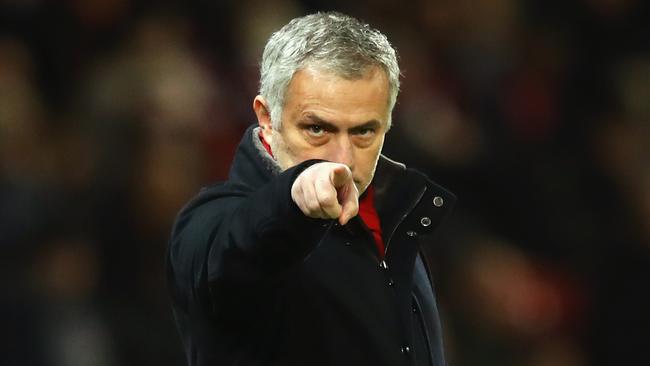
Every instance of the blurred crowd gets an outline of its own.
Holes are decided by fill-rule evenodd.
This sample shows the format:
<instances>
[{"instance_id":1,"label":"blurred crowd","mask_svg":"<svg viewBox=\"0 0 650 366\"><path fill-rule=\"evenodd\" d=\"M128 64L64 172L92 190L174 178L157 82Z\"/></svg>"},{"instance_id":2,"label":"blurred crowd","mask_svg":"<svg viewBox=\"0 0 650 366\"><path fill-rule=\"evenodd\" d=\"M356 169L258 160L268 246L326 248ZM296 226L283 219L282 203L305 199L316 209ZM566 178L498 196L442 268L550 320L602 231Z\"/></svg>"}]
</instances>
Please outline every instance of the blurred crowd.
<instances>
[{"instance_id":1,"label":"blurred crowd","mask_svg":"<svg viewBox=\"0 0 650 366\"><path fill-rule=\"evenodd\" d=\"M640 0L434 0L353 2L340 0L137 1L133 0L0 0L0 315L0 365L183 365L184 357L165 288L164 258L169 232L176 213L202 186L226 177L232 156L245 128L255 121L250 105L257 91L259 57L269 35L295 16L319 10L340 10L366 21L384 32L398 50L404 79L384 153L422 171L458 195L460 201L444 233L424 249L433 265L450 365L560 366L650 365L650 65L647 2Z\"/></svg>"}]
</instances>

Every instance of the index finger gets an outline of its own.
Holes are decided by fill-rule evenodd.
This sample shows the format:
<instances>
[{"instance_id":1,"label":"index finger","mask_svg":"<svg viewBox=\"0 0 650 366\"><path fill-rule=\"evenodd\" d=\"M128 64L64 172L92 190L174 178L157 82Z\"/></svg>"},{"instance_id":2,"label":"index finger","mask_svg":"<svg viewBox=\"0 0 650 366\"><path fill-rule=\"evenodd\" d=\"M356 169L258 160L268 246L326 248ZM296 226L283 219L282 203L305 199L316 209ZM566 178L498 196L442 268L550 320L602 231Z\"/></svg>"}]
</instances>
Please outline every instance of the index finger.
<instances>
[{"instance_id":1,"label":"index finger","mask_svg":"<svg viewBox=\"0 0 650 366\"><path fill-rule=\"evenodd\" d=\"M332 170L330 174L330 180L332 184L333 184L335 188L339 188L347 184L350 179L351 181L351 171L347 166L343 165L339 165Z\"/></svg>"}]
</instances>

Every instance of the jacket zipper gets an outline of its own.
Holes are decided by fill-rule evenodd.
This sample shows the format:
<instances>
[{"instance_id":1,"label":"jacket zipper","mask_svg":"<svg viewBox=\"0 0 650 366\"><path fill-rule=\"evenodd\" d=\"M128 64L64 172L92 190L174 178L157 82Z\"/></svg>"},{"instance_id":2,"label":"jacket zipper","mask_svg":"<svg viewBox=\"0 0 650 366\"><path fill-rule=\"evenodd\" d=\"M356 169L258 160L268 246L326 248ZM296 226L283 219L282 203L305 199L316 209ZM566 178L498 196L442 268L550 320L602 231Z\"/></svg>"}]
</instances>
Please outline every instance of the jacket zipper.
<instances>
[{"instance_id":1,"label":"jacket zipper","mask_svg":"<svg viewBox=\"0 0 650 366\"><path fill-rule=\"evenodd\" d=\"M392 239L397 229L418 204L422 198L427 189L426 184L420 192L417 198L409 207L400 219L393 229L389 236L387 241L385 242L384 255L385 259Z\"/></svg>"}]
</instances>

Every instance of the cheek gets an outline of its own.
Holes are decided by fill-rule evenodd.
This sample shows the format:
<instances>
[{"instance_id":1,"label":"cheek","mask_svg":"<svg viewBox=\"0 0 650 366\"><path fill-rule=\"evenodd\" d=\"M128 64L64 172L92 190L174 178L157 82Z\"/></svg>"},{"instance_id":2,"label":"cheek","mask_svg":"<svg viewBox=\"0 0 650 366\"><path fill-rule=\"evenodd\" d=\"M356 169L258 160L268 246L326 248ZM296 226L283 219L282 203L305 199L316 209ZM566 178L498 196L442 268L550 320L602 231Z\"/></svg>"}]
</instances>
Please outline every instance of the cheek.
<instances>
[{"instance_id":1,"label":"cheek","mask_svg":"<svg viewBox=\"0 0 650 366\"><path fill-rule=\"evenodd\" d=\"M368 174L372 174L376 167L383 146L384 136L382 135L380 140L378 141L376 145L371 148L367 156L367 161L363 163L368 166Z\"/></svg>"},{"instance_id":2,"label":"cheek","mask_svg":"<svg viewBox=\"0 0 650 366\"><path fill-rule=\"evenodd\" d=\"M282 152L287 160L290 160L291 166L296 165L306 160L320 158L324 158L317 150L310 146L304 141L299 134L293 133L288 133L282 137Z\"/></svg>"},{"instance_id":3,"label":"cheek","mask_svg":"<svg viewBox=\"0 0 650 366\"><path fill-rule=\"evenodd\" d=\"M371 179L377 163L379 157L380 151L380 146L372 149L360 151L357 156L356 163L357 170L360 178L367 180Z\"/></svg>"}]
</instances>

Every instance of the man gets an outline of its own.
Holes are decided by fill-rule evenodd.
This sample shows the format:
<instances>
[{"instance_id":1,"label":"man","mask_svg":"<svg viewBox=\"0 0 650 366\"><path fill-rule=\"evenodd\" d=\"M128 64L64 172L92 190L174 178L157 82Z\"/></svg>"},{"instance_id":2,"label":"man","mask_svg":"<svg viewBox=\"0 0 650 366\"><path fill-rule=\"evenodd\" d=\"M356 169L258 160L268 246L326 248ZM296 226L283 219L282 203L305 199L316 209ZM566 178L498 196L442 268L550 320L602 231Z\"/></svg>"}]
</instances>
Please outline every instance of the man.
<instances>
[{"instance_id":1,"label":"man","mask_svg":"<svg viewBox=\"0 0 650 366\"><path fill-rule=\"evenodd\" d=\"M420 174L380 155L399 88L399 71L395 52L384 35L355 19L338 13L320 13L294 19L271 37L264 50L261 66L261 89L252 106L259 122L245 133L232 164L228 181L205 189L181 211L174 226L168 254L168 279L176 318L190 365L444 365L440 325L432 284L420 250L455 200L452 195Z\"/></svg>"}]
</instances>

